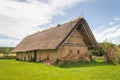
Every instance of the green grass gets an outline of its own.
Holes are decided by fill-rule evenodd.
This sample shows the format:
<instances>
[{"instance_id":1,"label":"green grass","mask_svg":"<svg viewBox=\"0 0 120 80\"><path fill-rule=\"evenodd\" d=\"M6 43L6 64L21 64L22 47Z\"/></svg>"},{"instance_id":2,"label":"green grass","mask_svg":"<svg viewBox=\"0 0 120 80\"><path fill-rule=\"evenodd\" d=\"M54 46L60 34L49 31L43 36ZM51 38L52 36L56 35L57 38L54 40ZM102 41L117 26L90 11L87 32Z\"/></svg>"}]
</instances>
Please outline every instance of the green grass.
<instances>
[{"instance_id":1,"label":"green grass","mask_svg":"<svg viewBox=\"0 0 120 80\"><path fill-rule=\"evenodd\" d=\"M1 59L0 62L0 80L120 80L120 66L116 66L112 64L106 64L102 62L98 62L84 63L80 62L71 64L66 64L59 66L50 66L40 63L28 62L18 61L11 59L7 60L5 59Z\"/></svg>"}]
</instances>

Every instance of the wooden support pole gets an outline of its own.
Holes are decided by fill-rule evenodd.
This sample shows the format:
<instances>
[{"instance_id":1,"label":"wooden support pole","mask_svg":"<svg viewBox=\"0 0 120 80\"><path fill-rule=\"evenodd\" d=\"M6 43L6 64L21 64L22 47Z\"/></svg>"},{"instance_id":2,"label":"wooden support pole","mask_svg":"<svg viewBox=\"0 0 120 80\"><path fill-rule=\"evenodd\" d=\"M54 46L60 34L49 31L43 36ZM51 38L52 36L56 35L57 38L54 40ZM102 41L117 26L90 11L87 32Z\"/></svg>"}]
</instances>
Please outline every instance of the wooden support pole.
<instances>
[{"instance_id":1,"label":"wooden support pole","mask_svg":"<svg viewBox=\"0 0 120 80\"><path fill-rule=\"evenodd\" d=\"M57 51L57 59L60 59L60 48L58 48Z\"/></svg>"}]
</instances>

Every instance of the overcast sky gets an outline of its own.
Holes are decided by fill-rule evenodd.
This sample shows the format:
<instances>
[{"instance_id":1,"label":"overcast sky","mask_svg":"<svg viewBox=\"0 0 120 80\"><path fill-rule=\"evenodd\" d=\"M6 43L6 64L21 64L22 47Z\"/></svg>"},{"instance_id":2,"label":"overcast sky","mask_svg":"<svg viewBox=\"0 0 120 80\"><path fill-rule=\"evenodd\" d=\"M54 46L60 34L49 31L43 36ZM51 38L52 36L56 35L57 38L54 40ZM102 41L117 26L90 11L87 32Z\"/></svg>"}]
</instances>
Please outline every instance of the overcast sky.
<instances>
[{"instance_id":1,"label":"overcast sky","mask_svg":"<svg viewBox=\"0 0 120 80\"><path fill-rule=\"evenodd\" d=\"M96 38L98 42L102 42L103 40L107 39L112 42L116 44L120 44L120 9L119 11L120 5L120 0L0 0L0 46L16 46L22 39L28 35L32 34L36 32L41 31L48 28L52 27L58 24L64 23L80 16L83 16L87 21Z\"/></svg>"}]
</instances>

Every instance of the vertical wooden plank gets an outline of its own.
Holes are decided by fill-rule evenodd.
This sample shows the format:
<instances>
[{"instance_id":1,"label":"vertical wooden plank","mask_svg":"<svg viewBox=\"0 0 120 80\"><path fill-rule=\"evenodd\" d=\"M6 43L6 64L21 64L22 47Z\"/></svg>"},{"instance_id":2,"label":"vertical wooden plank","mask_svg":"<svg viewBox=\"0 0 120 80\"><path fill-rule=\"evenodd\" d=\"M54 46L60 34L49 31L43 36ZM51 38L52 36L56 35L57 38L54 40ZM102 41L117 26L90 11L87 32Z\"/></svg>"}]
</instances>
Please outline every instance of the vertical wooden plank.
<instances>
[{"instance_id":1,"label":"vertical wooden plank","mask_svg":"<svg viewBox=\"0 0 120 80\"><path fill-rule=\"evenodd\" d=\"M58 48L57 51L57 59L60 59L60 48Z\"/></svg>"},{"instance_id":2,"label":"vertical wooden plank","mask_svg":"<svg viewBox=\"0 0 120 80\"><path fill-rule=\"evenodd\" d=\"M66 45L66 56L68 53L68 45ZM68 41L65 42L68 43Z\"/></svg>"}]
</instances>

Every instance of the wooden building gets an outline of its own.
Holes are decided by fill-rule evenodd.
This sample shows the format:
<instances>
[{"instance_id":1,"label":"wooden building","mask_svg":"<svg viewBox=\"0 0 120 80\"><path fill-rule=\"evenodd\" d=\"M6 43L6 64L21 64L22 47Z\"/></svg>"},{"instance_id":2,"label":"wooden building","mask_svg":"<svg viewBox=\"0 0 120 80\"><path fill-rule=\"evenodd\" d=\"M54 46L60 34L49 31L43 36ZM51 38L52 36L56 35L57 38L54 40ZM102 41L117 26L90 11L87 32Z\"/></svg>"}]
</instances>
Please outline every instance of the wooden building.
<instances>
[{"instance_id":1,"label":"wooden building","mask_svg":"<svg viewBox=\"0 0 120 80\"><path fill-rule=\"evenodd\" d=\"M74 20L73 20L64 24L59 25L56 27L40 32L30 35L23 39L15 48L12 52L15 52L17 54L16 58L20 60L31 61L38 61L36 62L43 61L51 61L55 62L59 60L59 61L67 59L65 60L73 59L71 60L76 61L83 60L90 61L90 57L88 51L88 49L99 49L99 47L94 37L92 32L89 27L85 19L83 18L79 18ZM69 57L71 54L73 58L71 58Z\"/></svg>"}]
</instances>

